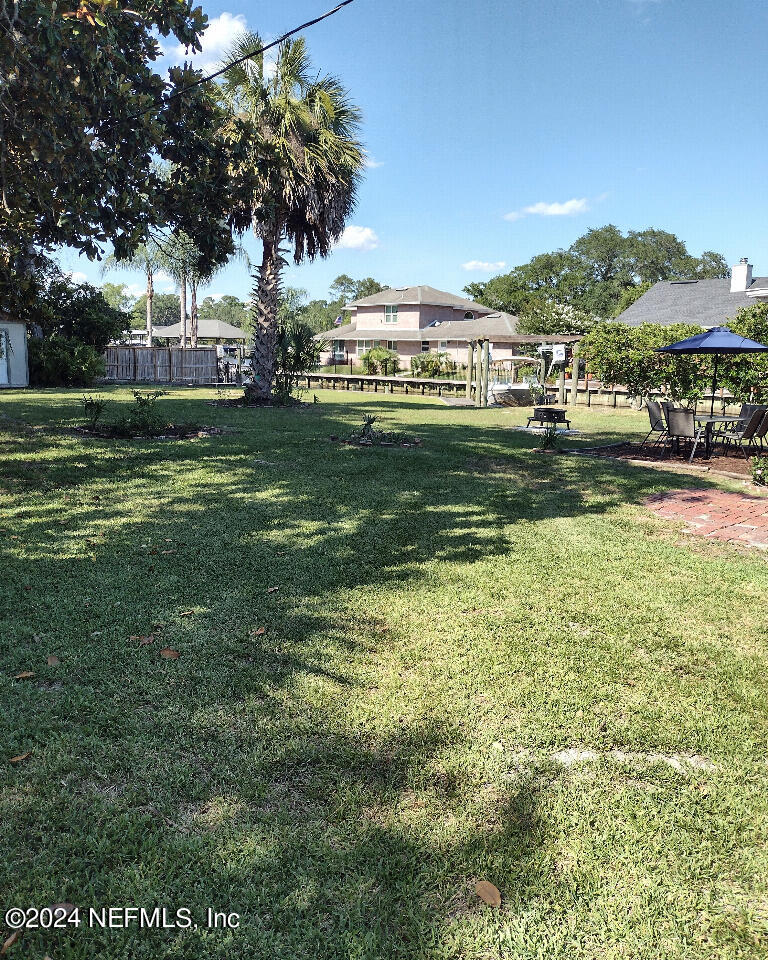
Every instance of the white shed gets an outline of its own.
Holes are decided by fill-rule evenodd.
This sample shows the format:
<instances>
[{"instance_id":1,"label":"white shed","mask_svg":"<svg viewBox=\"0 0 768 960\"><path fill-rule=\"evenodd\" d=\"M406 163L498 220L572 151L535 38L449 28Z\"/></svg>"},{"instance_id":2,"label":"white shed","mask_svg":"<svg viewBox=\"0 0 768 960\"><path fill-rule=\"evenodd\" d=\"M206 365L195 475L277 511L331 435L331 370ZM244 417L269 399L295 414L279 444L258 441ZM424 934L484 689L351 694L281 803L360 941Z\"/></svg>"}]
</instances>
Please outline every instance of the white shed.
<instances>
[{"instance_id":1,"label":"white shed","mask_svg":"<svg viewBox=\"0 0 768 960\"><path fill-rule=\"evenodd\" d=\"M29 379L26 324L12 320L0 312L0 388L9 387L28 387Z\"/></svg>"}]
</instances>

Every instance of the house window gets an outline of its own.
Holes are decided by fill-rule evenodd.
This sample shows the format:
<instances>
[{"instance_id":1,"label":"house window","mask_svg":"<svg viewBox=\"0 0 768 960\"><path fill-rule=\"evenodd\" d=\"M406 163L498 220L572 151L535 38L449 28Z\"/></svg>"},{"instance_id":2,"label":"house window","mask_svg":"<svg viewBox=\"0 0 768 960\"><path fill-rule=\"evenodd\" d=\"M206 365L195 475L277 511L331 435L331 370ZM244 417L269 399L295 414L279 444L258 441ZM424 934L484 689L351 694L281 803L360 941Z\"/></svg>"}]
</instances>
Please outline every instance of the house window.
<instances>
[{"instance_id":1,"label":"house window","mask_svg":"<svg viewBox=\"0 0 768 960\"><path fill-rule=\"evenodd\" d=\"M464 314L464 319L467 320L473 320L474 318L474 314L469 311Z\"/></svg>"},{"instance_id":2,"label":"house window","mask_svg":"<svg viewBox=\"0 0 768 960\"><path fill-rule=\"evenodd\" d=\"M428 341L422 341L421 344L421 351L422 353L426 353L430 352L430 342Z\"/></svg>"},{"instance_id":3,"label":"house window","mask_svg":"<svg viewBox=\"0 0 768 960\"><path fill-rule=\"evenodd\" d=\"M359 340L358 343L358 353L361 354L366 352L371 349L375 348L378 344L378 341L374 340Z\"/></svg>"},{"instance_id":4,"label":"house window","mask_svg":"<svg viewBox=\"0 0 768 960\"><path fill-rule=\"evenodd\" d=\"M396 324L398 320L398 309L397 305L386 305L385 308L384 322L388 324Z\"/></svg>"},{"instance_id":5,"label":"house window","mask_svg":"<svg viewBox=\"0 0 768 960\"><path fill-rule=\"evenodd\" d=\"M448 347L448 342L449 341L445 340L443 341L439 341L438 346L438 351L443 352L447 351Z\"/></svg>"},{"instance_id":6,"label":"house window","mask_svg":"<svg viewBox=\"0 0 768 960\"><path fill-rule=\"evenodd\" d=\"M386 342L386 346L388 350L396 352L398 347L398 341L388 340Z\"/></svg>"}]
</instances>

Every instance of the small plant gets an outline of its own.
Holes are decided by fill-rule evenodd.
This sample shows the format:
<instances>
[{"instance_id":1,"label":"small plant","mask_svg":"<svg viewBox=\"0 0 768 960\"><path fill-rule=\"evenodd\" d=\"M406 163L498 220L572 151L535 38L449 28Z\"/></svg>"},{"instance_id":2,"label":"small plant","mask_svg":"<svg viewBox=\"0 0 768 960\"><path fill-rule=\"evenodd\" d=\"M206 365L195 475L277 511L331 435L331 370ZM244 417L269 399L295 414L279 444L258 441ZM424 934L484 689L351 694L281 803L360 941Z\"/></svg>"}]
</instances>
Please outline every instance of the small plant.
<instances>
[{"instance_id":1,"label":"small plant","mask_svg":"<svg viewBox=\"0 0 768 960\"><path fill-rule=\"evenodd\" d=\"M82 404L88 423L88 427L93 430L101 418L104 411L109 401L102 397L86 396L84 395L79 402Z\"/></svg>"},{"instance_id":2,"label":"small plant","mask_svg":"<svg viewBox=\"0 0 768 960\"><path fill-rule=\"evenodd\" d=\"M552 423L547 425L539 436L537 442L538 448L542 450L553 449L557 448L558 438L558 430L556 424Z\"/></svg>"},{"instance_id":3,"label":"small plant","mask_svg":"<svg viewBox=\"0 0 768 960\"><path fill-rule=\"evenodd\" d=\"M166 395L166 391L160 390L143 393L135 389L133 393L135 404L126 416L120 419L115 426L118 433L126 435L151 435L161 430L163 426L163 420L155 406L159 399Z\"/></svg>"},{"instance_id":4,"label":"small plant","mask_svg":"<svg viewBox=\"0 0 768 960\"><path fill-rule=\"evenodd\" d=\"M764 457L753 457L751 461L752 477L754 484L762 486L768 486L768 458Z\"/></svg>"},{"instance_id":5,"label":"small plant","mask_svg":"<svg viewBox=\"0 0 768 960\"><path fill-rule=\"evenodd\" d=\"M393 445L397 444L412 445L417 445L421 443L420 439L415 437L404 434L378 430L373 425L378 421L378 417L364 414L362 427L357 431L352 433L349 442L365 445Z\"/></svg>"}]
</instances>

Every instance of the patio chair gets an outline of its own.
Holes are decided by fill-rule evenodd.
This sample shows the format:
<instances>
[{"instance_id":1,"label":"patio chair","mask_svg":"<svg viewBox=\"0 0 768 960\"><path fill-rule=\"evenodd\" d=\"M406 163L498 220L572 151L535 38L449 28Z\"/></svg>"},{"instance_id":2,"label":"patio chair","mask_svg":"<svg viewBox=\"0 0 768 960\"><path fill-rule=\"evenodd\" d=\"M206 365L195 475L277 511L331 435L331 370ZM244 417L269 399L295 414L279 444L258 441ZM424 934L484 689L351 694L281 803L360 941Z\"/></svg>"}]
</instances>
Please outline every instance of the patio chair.
<instances>
[{"instance_id":1,"label":"patio chair","mask_svg":"<svg viewBox=\"0 0 768 960\"><path fill-rule=\"evenodd\" d=\"M659 402L650 399L646 401L646 405L649 415L650 431L640 445L641 449L646 444L653 434L658 434L651 445L656 446L666 439L667 429L662 408Z\"/></svg>"},{"instance_id":2,"label":"patio chair","mask_svg":"<svg viewBox=\"0 0 768 960\"><path fill-rule=\"evenodd\" d=\"M758 441L762 451L764 438L768 432L768 411L763 411L763 417L754 435L754 439Z\"/></svg>"},{"instance_id":3,"label":"patio chair","mask_svg":"<svg viewBox=\"0 0 768 960\"><path fill-rule=\"evenodd\" d=\"M670 407L667 412L667 429L670 446L679 447L680 439L691 443L692 447L688 461L691 462L695 454L697 448L705 433L705 426L697 427L693 410L681 409Z\"/></svg>"},{"instance_id":4,"label":"patio chair","mask_svg":"<svg viewBox=\"0 0 768 960\"><path fill-rule=\"evenodd\" d=\"M745 459L748 459L745 449L754 446L756 439L756 434L766 416L766 412L758 409L753 412L744 426L740 429L722 435L725 450L732 443L739 447L744 455Z\"/></svg>"}]
</instances>

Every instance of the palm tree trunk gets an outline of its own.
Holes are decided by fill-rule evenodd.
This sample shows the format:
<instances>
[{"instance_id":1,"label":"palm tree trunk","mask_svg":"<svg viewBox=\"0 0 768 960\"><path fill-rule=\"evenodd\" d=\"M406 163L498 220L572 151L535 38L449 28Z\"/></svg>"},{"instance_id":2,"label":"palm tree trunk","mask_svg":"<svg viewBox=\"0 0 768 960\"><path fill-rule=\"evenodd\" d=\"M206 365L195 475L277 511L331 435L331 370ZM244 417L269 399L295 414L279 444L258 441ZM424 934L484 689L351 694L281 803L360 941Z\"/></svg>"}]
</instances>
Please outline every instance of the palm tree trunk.
<instances>
[{"instance_id":1,"label":"palm tree trunk","mask_svg":"<svg viewBox=\"0 0 768 960\"><path fill-rule=\"evenodd\" d=\"M187 285L186 274L182 272L180 280L180 315L181 329L180 344L182 348L186 348L187 344L187 297L186 299Z\"/></svg>"},{"instance_id":2,"label":"palm tree trunk","mask_svg":"<svg viewBox=\"0 0 768 960\"><path fill-rule=\"evenodd\" d=\"M153 307L153 299L154 293L152 269L148 267L146 272L147 280L146 305L146 318L147 346L152 346L152 329Z\"/></svg>"},{"instance_id":3,"label":"palm tree trunk","mask_svg":"<svg viewBox=\"0 0 768 960\"><path fill-rule=\"evenodd\" d=\"M191 302L190 306L191 328L191 347L197 347L198 331L198 315L197 292L197 281L190 278L190 298Z\"/></svg>"},{"instance_id":4,"label":"palm tree trunk","mask_svg":"<svg viewBox=\"0 0 768 960\"><path fill-rule=\"evenodd\" d=\"M282 270L286 262L281 253L279 246L281 231L278 225L270 236L263 237L263 255L258 274L257 288L252 303L254 318L253 352L252 357L254 381L245 388L246 398L249 402L269 400L271 394L275 371L276 347L278 312Z\"/></svg>"}]
</instances>

